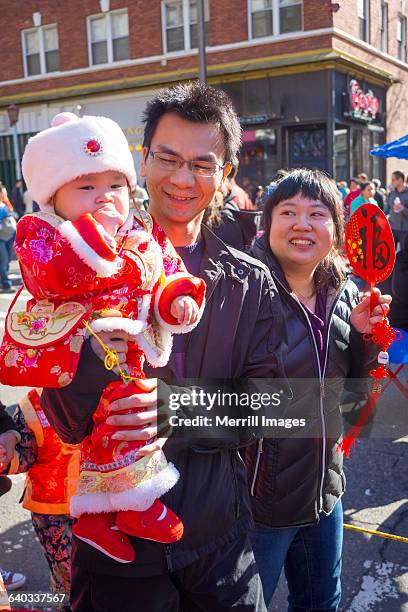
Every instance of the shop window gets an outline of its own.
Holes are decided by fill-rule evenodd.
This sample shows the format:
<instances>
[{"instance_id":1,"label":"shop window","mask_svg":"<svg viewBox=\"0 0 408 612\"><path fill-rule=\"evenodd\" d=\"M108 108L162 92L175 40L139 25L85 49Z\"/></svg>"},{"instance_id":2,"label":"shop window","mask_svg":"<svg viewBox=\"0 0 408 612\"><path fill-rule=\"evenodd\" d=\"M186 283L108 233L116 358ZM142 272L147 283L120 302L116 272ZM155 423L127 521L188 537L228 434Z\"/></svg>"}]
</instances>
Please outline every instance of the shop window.
<instances>
[{"instance_id":1,"label":"shop window","mask_svg":"<svg viewBox=\"0 0 408 612\"><path fill-rule=\"evenodd\" d=\"M90 65L96 65L129 59L129 39L128 16L127 10L120 10L96 15L89 17L87 22L88 26L89 56Z\"/></svg>"},{"instance_id":2,"label":"shop window","mask_svg":"<svg viewBox=\"0 0 408 612\"><path fill-rule=\"evenodd\" d=\"M277 130L274 128L263 127L255 129L248 128L243 131L243 142L240 157L240 161L238 179L239 184L245 185L247 190L252 194L258 185L267 185L275 175L278 168L277 143Z\"/></svg>"},{"instance_id":3,"label":"shop window","mask_svg":"<svg viewBox=\"0 0 408 612\"><path fill-rule=\"evenodd\" d=\"M239 116L243 116L244 102L244 81L241 80L227 83L223 83L218 86L227 93L230 97L234 105L236 111Z\"/></svg>"},{"instance_id":4,"label":"shop window","mask_svg":"<svg viewBox=\"0 0 408 612\"><path fill-rule=\"evenodd\" d=\"M162 5L163 46L165 53L194 49L198 47L198 4L197 0L163 0ZM209 45L209 0L204 0L205 30L205 44Z\"/></svg>"},{"instance_id":5,"label":"shop window","mask_svg":"<svg viewBox=\"0 0 408 612\"><path fill-rule=\"evenodd\" d=\"M264 115L269 113L270 106L269 97L269 84L267 79L264 78L245 81L245 116L251 116Z\"/></svg>"},{"instance_id":6,"label":"shop window","mask_svg":"<svg viewBox=\"0 0 408 612\"><path fill-rule=\"evenodd\" d=\"M49 25L41 27L34 28L22 31L23 52L25 75L30 76L49 73L59 71L60 67L59 58L58 30L56 25Z\"/></svg>"},{"instance_id":7,"label":"shop window","mask_svg":"<svg viewBox=\"0 0 408 612\"><path fill-rule=\"evenodd\" d=\"M371 168L370 177L378 179L382 182L384 181L385 168L385 164L384 159L378 156L370 156L371 164ZM382 129L371 129L370 132L371 138L370 147L371 149L375 148L384 144L384 133Z\"/></svg>"},{"instance_id":8,"label":"shop window","mask_svg":"<svg viewBox=\"0 0 408 612\"><path fill-rule=\"evenodd\" d=\"M369 22L369 0L357 0L357 13L358 17L359 37L362 41L369 42L369 29L370 31Z\"/></svg>"},{"instance_id":9,"label":"shop window","mask_svg":"<svg viewBox=\"0 0 408 612\"><path fill-rule=\"evenodd\" d=\"M302 30L302 8L303 4L302 0L248 0L248 13L250 16L250 27L249 38L253 39Z\"/></svg>"},{"instance_id":10,"label":"shop window","mask_svg":"<svg viewBox=\"0 0 408 612\"><path fill-rule=\"evenodd\" d=\"M325 128L315 129L294 130L292 136L292 159L295 164L302 162L307 162L311 163L323 160L326 156L326 147Z\"/></svg>"},{"instance_id":11,"label":"shop window","mask_svg":"<svg viewBox=\"0 0 408 612\"><path fill-rule=\"evenodd\" d=\"M381 51L386 52L388 51L388 3L382 2L380 9L380 45Z\"/></svg>"},{"instance_id":12,"label":"shop window","mask_svg":"<svg viewBox=\"0 0 408 612\"><path fill-rule=\"evenodd\" d=\"M334 160L335 164L334 171L334 176L337 181L347 181L348 177L348 143L349 133L347 127L336 126L334 133Z\"/></svg>"},{"instance_id":13,"label":"shop window","mask_svg":"<svg viewBox=\"0 0 408 612\"><path fill-rule=\"evenodd\" d=\"M407 58L406 47L406 37L407 21L405 17L400 15L397 20L397 33L398 55L398 59L406 63Z\"/></svg>"}]
</instances>

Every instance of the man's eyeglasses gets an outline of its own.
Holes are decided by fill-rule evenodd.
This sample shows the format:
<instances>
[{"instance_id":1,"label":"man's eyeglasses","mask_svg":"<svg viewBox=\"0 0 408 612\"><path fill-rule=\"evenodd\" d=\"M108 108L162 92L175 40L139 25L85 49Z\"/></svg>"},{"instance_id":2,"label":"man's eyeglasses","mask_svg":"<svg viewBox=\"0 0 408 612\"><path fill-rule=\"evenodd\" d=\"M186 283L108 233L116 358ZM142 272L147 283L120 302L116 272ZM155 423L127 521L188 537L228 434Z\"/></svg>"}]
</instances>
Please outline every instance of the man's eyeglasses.
<instances>
[{"instance_id":1,"label":"man's eyeglasses","mask_svg":"<svg viewBox=\"0 0 408 612\"><path fill-rule=\"evenodd\" d=\"M186 163L190 170L195 176L208 177L214 176L219 170L223 170L227 164L222 165L214 162L199 160L191 160L193 161L184 160L178 156L162 152L157 152L149 151L149 154L157 164L160 167L169 171L176 171L181 168Z\"/></svg>"}]
</instances>

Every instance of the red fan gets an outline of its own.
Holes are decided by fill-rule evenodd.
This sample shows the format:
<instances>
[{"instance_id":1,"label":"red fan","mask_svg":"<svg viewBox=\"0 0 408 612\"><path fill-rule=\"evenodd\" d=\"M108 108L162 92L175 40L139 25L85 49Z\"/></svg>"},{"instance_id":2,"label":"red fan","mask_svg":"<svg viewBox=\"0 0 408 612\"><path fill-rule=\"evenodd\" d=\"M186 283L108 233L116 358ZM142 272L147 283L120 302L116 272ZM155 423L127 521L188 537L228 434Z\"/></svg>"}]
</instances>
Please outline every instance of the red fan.
<instances>
[{"instance_id":1,"label":"red fan","mask_svg":"<svg viewBox=\"0 0 408 612\"><path fill-rule=\"evenodd\" d=\"M346 249L348 258L356 274L361 278L369 283L371 296L370 305L372 311L376 305L376 296L373 291L375 284L385 280L392 272L395 262L395 245L391 229L386 217L380 208L374 204L364 204L358 208L349 220L346 231ZM360 432L374 409L381 392L381 380L389 376L386 366L389 361L387 350L398 336L398 332L391 327L387 318L384 313L382 320L373 327L371 333L365 334L364 339L373 342L381 347L378 357L378 366L370 371L370 375L375 379L371 393L355 424L343 439L339 446L342 451L348 456L351 448Z\"/></svg>"}]
</instances>

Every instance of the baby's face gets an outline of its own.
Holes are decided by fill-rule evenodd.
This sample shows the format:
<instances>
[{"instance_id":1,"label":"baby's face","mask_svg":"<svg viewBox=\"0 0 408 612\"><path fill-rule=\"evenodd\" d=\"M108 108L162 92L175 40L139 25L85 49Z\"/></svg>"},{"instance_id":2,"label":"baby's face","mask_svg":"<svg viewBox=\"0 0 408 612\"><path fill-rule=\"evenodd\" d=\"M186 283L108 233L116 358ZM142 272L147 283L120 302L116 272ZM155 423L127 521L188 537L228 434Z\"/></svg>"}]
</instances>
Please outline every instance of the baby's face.
<instances>
[{"instance_id":1,"label":"baby's face","mask_svg":"<svg viewBox=\"0 0 408 612\"><path fill-rule=\"evenodd\" d=\"M74 221L84 214L89 213L102 225L107 233L114 236L129 214L129 191L126 178L123 174L115 171L107 171L102 173L88 174L63 185L55 194L54 207L56 214L67 220Z\"/></svg>"}]
</instances>

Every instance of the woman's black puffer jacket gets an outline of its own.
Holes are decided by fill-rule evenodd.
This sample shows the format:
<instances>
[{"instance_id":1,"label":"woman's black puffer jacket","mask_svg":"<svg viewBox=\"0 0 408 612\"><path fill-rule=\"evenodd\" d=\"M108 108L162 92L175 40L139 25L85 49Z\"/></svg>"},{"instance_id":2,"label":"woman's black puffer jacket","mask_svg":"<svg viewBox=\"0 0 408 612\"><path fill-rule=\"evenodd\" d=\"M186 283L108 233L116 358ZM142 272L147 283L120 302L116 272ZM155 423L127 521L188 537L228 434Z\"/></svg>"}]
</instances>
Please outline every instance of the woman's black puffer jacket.
<instances>
[{"instance_id":1,"label":"woman's black puffer jacket","mask_svg":"<svg viewBox=\"0 0 408 612\"><path fill-rule=\"evenodd\" d=\"M363 340L362 336L350 326L349 319L351 311L358 301L358 289L352 281L346 280L337 291L333 287L328 291L325 359L322 373L313 333L306 312L291 290L277 261L274 257L265 238L261 237L254 245L253 255L265 263L272 272L282 301L288 336L288 350L284 364L285 372L293 391L293 398L284 416L305 418L305 426L293 434L289 428L287 438L265 437L243 451L244 458L248 471L248 481L255 521L274 527L295 526L316 523L320 512L329 513L345 490L345 479L342 469L343 455L336 449L343 430L340 406L340 398L347 379L347 387L362 391L368 390L368 372L375 364L379 348Z\"/></svg>"}]
</instances>

